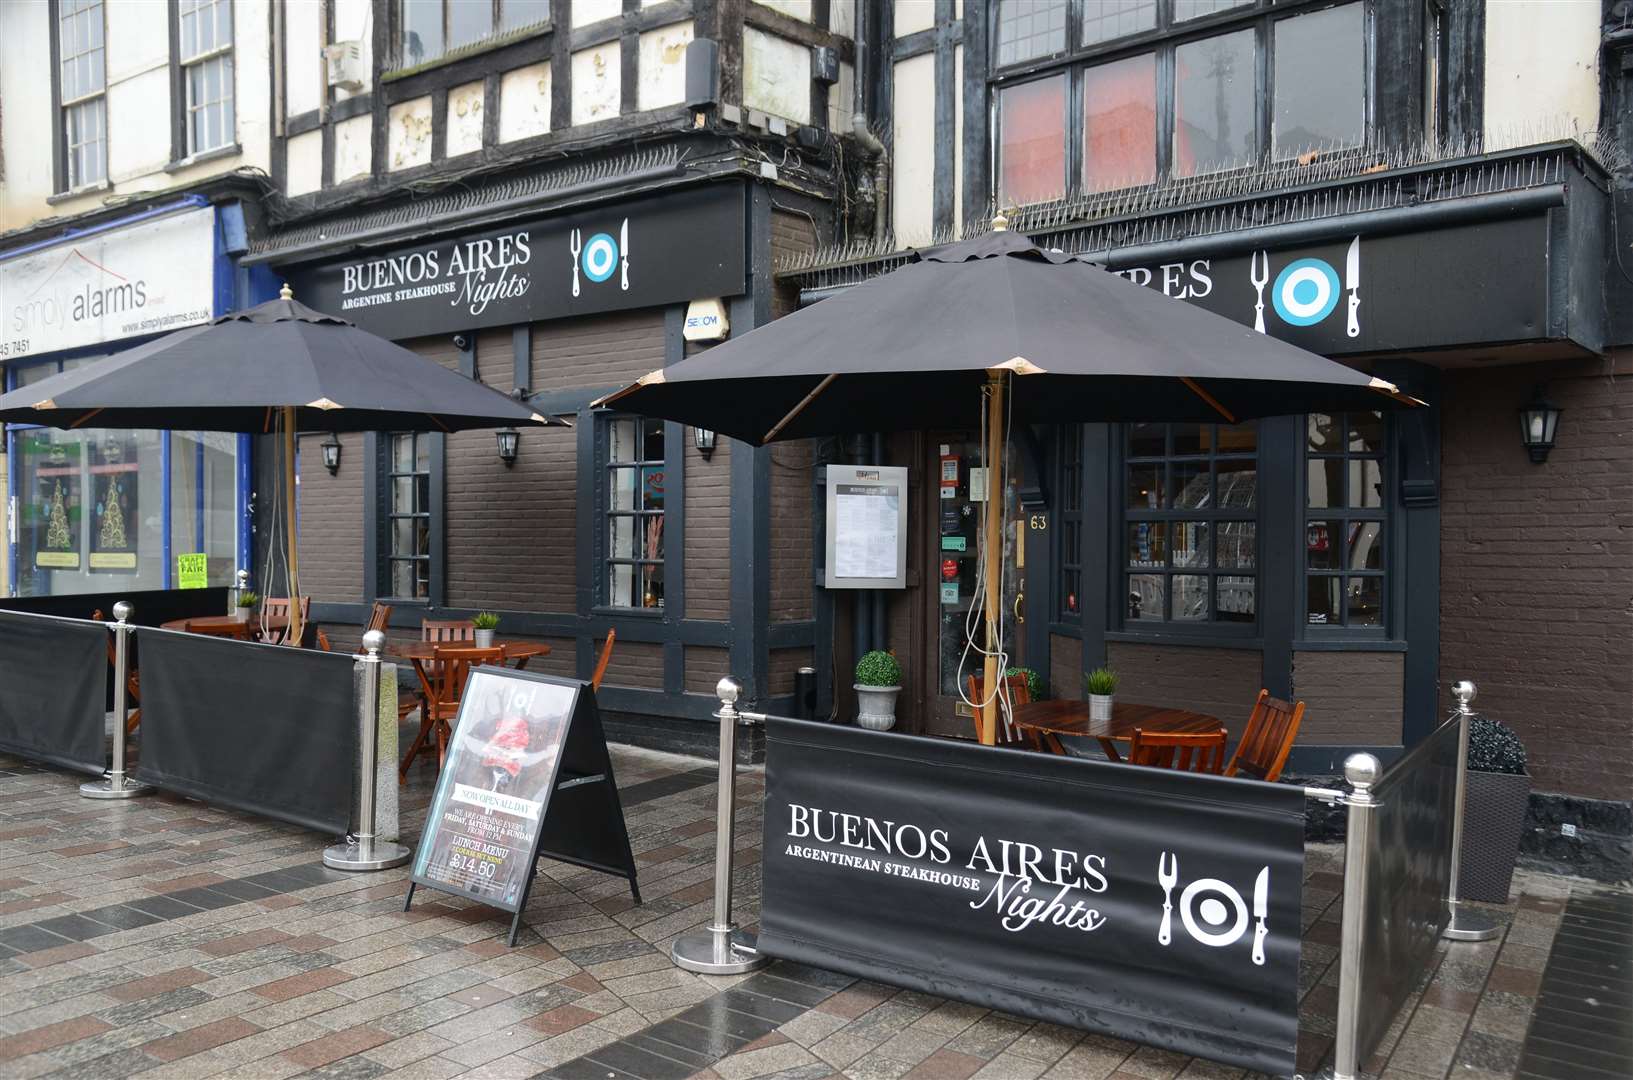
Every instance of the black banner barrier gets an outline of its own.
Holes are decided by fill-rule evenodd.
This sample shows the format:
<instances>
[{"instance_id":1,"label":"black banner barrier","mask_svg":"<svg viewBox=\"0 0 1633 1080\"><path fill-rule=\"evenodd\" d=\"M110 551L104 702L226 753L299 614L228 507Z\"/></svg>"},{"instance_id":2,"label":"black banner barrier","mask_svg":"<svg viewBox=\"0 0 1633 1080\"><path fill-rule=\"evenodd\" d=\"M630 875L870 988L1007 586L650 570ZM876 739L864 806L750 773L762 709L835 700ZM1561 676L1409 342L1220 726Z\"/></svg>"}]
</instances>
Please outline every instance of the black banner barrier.
<instances>
[{"instance_id":1,"label":"black banner barrier","mask_svg":"<svg viewBox=\"0 0 1633 1080\"><path fill-rule=\"evenodd\" d=\"M514 915L509 943L514 944L538 857L545 856L628 878L636 904L640 902L634 861L592 687L584 682L505 668L481 667L471 673L418 848L406 907L420 885L471 898Z\"/></svg>"},{"instance_id":2,"label":"black banner barrier","mask_svg":"<svg viewBox=\"0 0 1633 1080\"><path fill-rule=\"evenodd\" d=\"M1455 716L1394 763L1371 789L1375 805L1369 846L1364 905L1358 1049L1360 1061L1365 1062L1378 1045L1395 1015L1426 971L1450 916L1449 895L1453 830L1456 814L1456 782L1459 724Z\"/></svg>"},{"instance_id":3,"label":"black banner barrier","mask_svg":"<svg viewBox=\"0 0 1633 1080\"><path fill-rule=\"evenodd\" d=\"M1304 796L1298 787L1015 751L771 717L767 722L765 820L759 950L766 954L1278 1075L1294 1073L1297 1032Z\"/></svg>"},{"instance_id":4,"label":"black banner barrier","mask_svg":"<svg viewBox=\"0 0 1633 1080\"><path fill-rule=\"evenodd\" d=\"M244 642L164 630L140 631L143 715L137 780L213 804L236 808L337 836L347 831L351 812L359 738L354 689L354 661L349 655Z\"/></svg>"},{"instance_id":5,"label":"black banner barrier","mask_svg":"<svg viewBox=\"0 0 1633 1080\"><path fill-rule=\"evenodd\" d=\"M126 591L27 597L13 597L0 600L0 610L22 611L90 620L94 612L100 611L104 619L113 620L113 604L127 600L133 607L131 625L154 627L171 620L225 614L228 610L228 595L230 591L227 587L211 587L206 589Z\"/></svg>"},{"instance_id":6,"label":"black banner barrier","mask_svg":"<svg viewBox=\"0 0 1633 1080\"><path fill-rule=\"evenodd\" d=\"M108 659L110 632L103 623L5 611L0 611L0 749L20 756L98 775L107 770L106 709L110 669Z\"/></svg>"}]
</instances>

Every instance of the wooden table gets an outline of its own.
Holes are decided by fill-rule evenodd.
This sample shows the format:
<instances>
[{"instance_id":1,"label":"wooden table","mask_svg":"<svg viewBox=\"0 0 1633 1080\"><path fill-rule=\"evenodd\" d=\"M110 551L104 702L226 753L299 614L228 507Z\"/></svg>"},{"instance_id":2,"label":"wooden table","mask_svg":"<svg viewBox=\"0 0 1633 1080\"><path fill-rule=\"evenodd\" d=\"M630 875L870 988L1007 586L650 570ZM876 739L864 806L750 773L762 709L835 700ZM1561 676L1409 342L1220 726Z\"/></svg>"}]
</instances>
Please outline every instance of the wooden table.
<instances>
[{"instance_id":1,"label":"wooden table","mask_svg":"<svg viewBox=\"0 0 1633 1080\"><path fill-rule=\"evenodd\" d=\"M434 659L434 651L438 648L476 648L473 641L448 641L444 642L413 642L391 647L388 651L393 655L409 660L417 666ZM503 661L513 662L517 670L524 667L530 658L547 655L551 652L550 645L541 642L517 640L495 640L494 647L504 650Z\"/></svg>"},{"instance_id":2,"label":"wooden table","mask_svg":"<svg viewBox=\"0 0 1633 1080\"><path fill-rule=\"evenodd\" d=\"M226 636L240 627L247 627L246 633L253 637L268 631L287 631L289 620L286 615L271 615L263 617L252 614L245 620L233 615L203 616L166 621L161 624L162 629L187 631L190 625L212 631L224 632L218 636Z\"/></svg>"},{"instance_id":3,"label":"wooden table","mask_svg":"<svg viewBox=\"0 0 1633 1080\"><path fill-rule=\"evenodd\" d=\"M1066 751L1058 737L1063 735L1097 739L1110 761L1122 761L1115 743L1130 741L1136 728L1149 732L1182 733L1199 733L1217 731L1223 726L1216 717L1187 710L1114 701L1112 720L1090 720L1088 702L1069 700L1047 700L1014 706L1013 721L1016 727L1037 734L1053 753L1065 755Z\"/></svg>"}]
</instances>

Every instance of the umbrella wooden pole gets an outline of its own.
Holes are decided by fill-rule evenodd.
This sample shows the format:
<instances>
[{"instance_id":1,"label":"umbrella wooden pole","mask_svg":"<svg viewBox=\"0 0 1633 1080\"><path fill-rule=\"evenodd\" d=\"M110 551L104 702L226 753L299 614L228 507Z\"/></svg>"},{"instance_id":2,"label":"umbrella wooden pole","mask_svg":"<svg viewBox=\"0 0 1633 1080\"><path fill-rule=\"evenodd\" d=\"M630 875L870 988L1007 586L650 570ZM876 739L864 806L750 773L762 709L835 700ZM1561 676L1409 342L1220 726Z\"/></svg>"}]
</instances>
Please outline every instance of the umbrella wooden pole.
<instances>
[{"instance_id":1,"label":"umbrella wooden pole","mask_svg":"<svg viewBox=\"0 0 1633 1080\"><path fill-rule=\"evenodd\" d=\"M998 652L1000 647L999 614L1003 600L1001 593L1002 547L1002 500L1001 469L1003 449L1004 403L1005 390L1002 371L989 373L987 440L985 455L986 508L984 536L984 612L986 637L984 659L981 743L995 746L998 720L999 679Z\"/></svg>"},{"instance_id":2,"label":"umbrella wooden pole","mask_svg":"<svg viewBox=\"0 0 1633 1080\"><path fill-rule=\"evenodd\" d=\"M296 408L287 406L282 409L283 417L283 477L285 489L286 584L289 592L289 626L285 639L286 643L298 646L304 629L301 625L300 599L298 594L297 575L298 560L296 526L295 438Z\"/></svg>"}]
</instances>

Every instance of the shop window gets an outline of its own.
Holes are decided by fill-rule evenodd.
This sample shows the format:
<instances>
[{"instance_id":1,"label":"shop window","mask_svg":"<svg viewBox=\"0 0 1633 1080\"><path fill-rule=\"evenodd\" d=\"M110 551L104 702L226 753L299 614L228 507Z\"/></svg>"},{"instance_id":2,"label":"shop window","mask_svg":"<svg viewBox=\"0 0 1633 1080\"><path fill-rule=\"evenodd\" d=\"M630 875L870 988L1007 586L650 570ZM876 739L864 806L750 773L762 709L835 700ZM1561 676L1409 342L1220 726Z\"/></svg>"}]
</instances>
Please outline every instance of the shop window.
<instances>
[{"instance_id":1,"label":"shop window","mask_svg":"<svg viewBox=\"0 0 1633 1080\"><path fill-rule=\"evenodd\" d=\"M389 436L387 481L388 497L387 518L388 550L386 570L388 596L399 599L430 600L431 510L431 435L427 433L394 433Z\"/></svg>"},{"instance_id":2,"label":"shop window","mask_svg":"<svg viewBox=\"0 0 1633 1080\"><path fill-rule=\"evenodd\" d=\"M180 0L175 10L178 21L182 81L185 87L185 152L188 157L233 144L236 140L234 102L233 24L231 0Z\"/></svg>"},{"instance_id":3,"label":"shop window","mask_svg":"<svg viewBox=\"0 0 1633 1080\"><path fill-rule=\"evenodd\" d=\"M1309 414L1306 425L1306 623L1312 627L1350 627L1381 631L1385 624L1387 518L1387 422L1379 411L1345 414Z\"/></svg>"},{"instance_id":4,"label":"shop window","mask_svg":"<svg viewBox=\"0 0 1633 1080\"><path fill-rule=\"evenodd\" d=\"M1256 620L1257 542L1257 431L1255 425L1171 424L1145 423L1125 427L1123 490L1123 618L1130 629L1151 624L1251 624Z\"/></svg>"},{"instance_id":5,"label":"shop window","mask_svg":"<svg viewBox=\"0 0 1633 1080\"><path fill-rule=\"evenodd\" d=\"M63 149L66 174L61 180L65 191L102 183L107 177L106 65L104 12L101 0L58 0L56 34Z\"/></svg>"},{"instance_id":6,"label":"shop window","mask_svg":"<svg viewBox=\"0 0 1633 1080\"><path fill-rule=\"evenodd\" d=\"M550 0L401 0L399 11L399 66L409 67L435 60L442 56L501 34L544 23L550 18Z\"/></svg>"},{"instance_id":7,"label":"shop window","mask_svg":"<svg viewBox=\"0 0 1633 1080\"><path fill-rule=\"evenodd\" d=\"M1059 568L1055 612L1059 621L1076 622L1081 618L1083 517L1082 469L1083 427L1079 423L1060 426L1057 441L1057 537L1056 564Z\"/></svg>"},{"instance_id":8,"label":"shop window","mask_svg":"<svg viewBox=\"0 0 1633 1080\"><path fill-rule=\"evenodd\" d=\"M665 501L665 430L663 421L620 416L601 417L602 456L604 464L603 507L603 604L608 607L661 609L664 603Z\"/></svg>"},{"instance_id":9,"label":"shop window","mask_svg":"<svg viewBox=\"0 0 1633 1080\"><path fill-rule=\"evenodd\" d=\"M1239 169L1259 162L1358 146L1366 141L1369 103L1367 5L1359 0L1315 11L1291 12L1269 0L1076 0L1068 4L1005 3L1000 7L995 47L998 195L1007 206ZM1147 50L1130 54L1130 44L1147 42Z\"/></svg>"}]
</instances>

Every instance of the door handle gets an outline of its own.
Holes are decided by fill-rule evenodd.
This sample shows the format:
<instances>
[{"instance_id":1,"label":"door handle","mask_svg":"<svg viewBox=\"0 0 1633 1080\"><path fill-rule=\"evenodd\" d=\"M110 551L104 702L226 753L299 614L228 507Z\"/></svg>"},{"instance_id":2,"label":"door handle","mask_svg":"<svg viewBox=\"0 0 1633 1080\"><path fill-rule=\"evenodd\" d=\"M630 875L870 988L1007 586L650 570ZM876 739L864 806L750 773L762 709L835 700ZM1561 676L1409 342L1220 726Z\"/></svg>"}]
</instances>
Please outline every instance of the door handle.
<instances>
[{"instance_id":1,"label":"door handle","mask_svg":"<svg viewBox=\"0 0 1633 1080\"><path fill-rule=\"evenodd\" d=\"M1016 622L1024 624L1025 620L1025 616L1022 610L1024 599L1024 592L1017 592L1013 606L1013 613Z\"/></svg>"}]
</instances>

